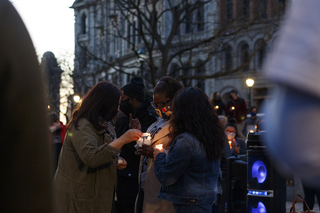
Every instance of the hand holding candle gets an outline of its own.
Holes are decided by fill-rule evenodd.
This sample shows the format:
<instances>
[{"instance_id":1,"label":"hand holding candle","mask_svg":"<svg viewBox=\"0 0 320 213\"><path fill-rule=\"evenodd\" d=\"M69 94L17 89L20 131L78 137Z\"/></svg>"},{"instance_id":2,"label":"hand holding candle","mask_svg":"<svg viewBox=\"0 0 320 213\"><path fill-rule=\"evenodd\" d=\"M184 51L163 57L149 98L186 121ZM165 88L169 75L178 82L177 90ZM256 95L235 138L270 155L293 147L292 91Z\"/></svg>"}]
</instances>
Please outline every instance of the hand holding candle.
<instances>
[{"instance_id":1,"label":"hand holding candle","mask_svg":"<svg viewBox=\"0 0 320 213\"><path fill-rule=\"evenodd\" d=\"M153 149L153 158L155 159L158 154L166 151L163 149L163 144L157 144Z\"/></svg>"},{"instance_id":2,"label":"hand holding candle","mask_svg":"<svg viewBox=\"0 0 320 213\"><path fill-rule=\"evenodd\" d=\"M124 158L120 157L118 157L117 164L117 169L120 169L121 170L126 168L127 164L126 160Z\"/></svg>"}]
</instances>

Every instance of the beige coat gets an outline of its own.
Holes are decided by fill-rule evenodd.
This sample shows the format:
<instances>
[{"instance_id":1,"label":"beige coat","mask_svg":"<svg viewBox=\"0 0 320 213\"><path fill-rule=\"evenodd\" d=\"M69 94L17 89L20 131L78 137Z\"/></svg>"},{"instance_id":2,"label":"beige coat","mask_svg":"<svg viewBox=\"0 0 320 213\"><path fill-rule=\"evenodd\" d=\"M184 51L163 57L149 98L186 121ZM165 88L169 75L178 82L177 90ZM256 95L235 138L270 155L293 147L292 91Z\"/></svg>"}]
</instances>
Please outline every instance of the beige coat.
<instances>
[{"instance_id":1,"label":"beige coat","mask_svg":"<svg viewBox=\"0 0 320 213\"><path fill-rule=\"evenodd\" d=\"M158 198L157 197L161 187L161 183L160 183L155 175L154 170L154 159L148 159L148 163L145 180L145 188L144 195L142 212L145 213L174 213L175 211L172 203L168 201ZM169 125L167 121L166 124L162 128L154 137L152 141L153 142L152 146L154 147L158 144L163 144L164 149L168 150L168 143L170 140L167 135L169 132ZM141 173L144 158L142 155L140 165L140 175ZM154 125L153 123L148 129L147 132L151 130Z\"/></svg>"},{"instance_id":2,"label":"beige coat","mask_svg":"<svg viewBox=\"0 0 320 213\"><path fill-rule=\"evenodd\" d=\"M104 131L97 131L90 122L85 119L80 119L79 124L78 131L73 127L68 131L61 151L57 170L54 178L55 200L56 212L63 213L71 212L100 213L106 213L113 212L114 195L116 183L116 160L119 150L108 145L112 140Z\"/></svg>"}]
</instances>

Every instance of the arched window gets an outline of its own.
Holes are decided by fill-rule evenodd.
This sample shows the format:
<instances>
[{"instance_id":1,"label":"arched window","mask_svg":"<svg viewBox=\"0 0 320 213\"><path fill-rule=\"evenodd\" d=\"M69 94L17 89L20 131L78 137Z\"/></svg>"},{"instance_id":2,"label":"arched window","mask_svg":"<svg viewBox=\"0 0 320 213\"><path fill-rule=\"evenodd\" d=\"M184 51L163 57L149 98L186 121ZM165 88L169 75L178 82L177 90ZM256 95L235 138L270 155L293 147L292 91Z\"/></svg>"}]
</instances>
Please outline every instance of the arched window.
<instances>
[{"instance_id":1,"label":"arched window","mask_svg":"<svg viewBox=\"0 0 320 213\"><path fill-rule=\"evenodd\" d=\"M266 54L266 44L264 40L262 39L261 39L257 41L255 45L255 50L257 50L257 52L255 58L255 68L256 70L260 70L262 66L264 58L265 58Z\"/></svg>"},{"instance_id":2,"label":"arched window","mask_svg":"<svg viewBox=\"0 0 320 213\"><path fill-rule=\"evenodd\" d=\"M239 47L240 64L239 64L240 66L245 65L243 69L241 70L244 71L248 71L250 69L249 58L249 46L246 42L242 42Z\"/></svg>"},{"instance_id":3,"label":"arched window","mask_svg":"<svg viewBox=\"0 0 320 213\"><path fill-rule=\"evenodd\" d=\"M195 75L197 76L201 76L205 75L205 67L202 61L198 61L196 66L196 68L197 66ZM195 86L199 88L203 91L205 92L205 79L196 79L195 82Z\"/></svg>"},{"instance_id":4,"label":"arched window","mask_svg":"<svg viewBox=\"0 0 320 213\"><path fill-rule=\"evenodd\" d=\"M224 60L225 70L228 71L232 70L233 68L232 52L232 48L229 44L225 43L227 44L224 44L224 52L225 50L224 57L225 55Z\"/></svg>"},{"instance_id":5,"label":"arched window","mask_svg":"<svg viewBox=\"0 0 320 213\"><path fill-rule=\"evenodd\" d=\"M81 34L86 34L87 32L87 16L83 13L81 17Z\"/></svg>"}]
</instances>

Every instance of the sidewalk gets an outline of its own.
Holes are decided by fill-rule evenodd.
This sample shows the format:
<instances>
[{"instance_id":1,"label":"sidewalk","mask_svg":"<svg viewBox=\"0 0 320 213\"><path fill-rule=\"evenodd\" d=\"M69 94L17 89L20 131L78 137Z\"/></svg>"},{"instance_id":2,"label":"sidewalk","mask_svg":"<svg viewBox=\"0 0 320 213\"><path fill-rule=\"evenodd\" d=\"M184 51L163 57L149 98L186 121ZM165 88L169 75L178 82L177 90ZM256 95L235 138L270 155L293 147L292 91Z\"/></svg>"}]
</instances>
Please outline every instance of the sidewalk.
<instances>
[{"instance_id":1,"label":"sidewalk","mask_svg":"<svg viewBox=\"0 0 320 213\"><path fill-rule=\"evenodd\" d=\"M296 204L295 207L296 209L295 210L296 212L303 211L303 202L300 202ZM286 204L286 211L289 212L292 205L292 202L287 201ZM314 209L313 210L318 213L320 213L320 211L318 203L315 203Z\"/></svg>"}]
</instances>

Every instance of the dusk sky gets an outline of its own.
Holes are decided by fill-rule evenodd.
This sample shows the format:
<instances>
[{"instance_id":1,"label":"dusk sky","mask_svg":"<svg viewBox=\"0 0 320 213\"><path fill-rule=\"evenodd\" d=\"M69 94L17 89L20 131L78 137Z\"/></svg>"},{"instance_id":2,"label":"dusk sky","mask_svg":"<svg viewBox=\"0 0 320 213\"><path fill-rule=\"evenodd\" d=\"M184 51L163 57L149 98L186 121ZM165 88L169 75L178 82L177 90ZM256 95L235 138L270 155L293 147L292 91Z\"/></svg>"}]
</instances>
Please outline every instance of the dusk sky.
<instances>
[{"instance_id":1,"label":"dusk sky","mask_svg":"<svg viewBox=\"0 0 320 213\"><path fill-rule=\"evenodd\" d=\"M74 0L11 0L12 4L16 8L23 20L30 34L34 44L37 53L41 60L41 58L44 52L49 51L53 52L57 58L61 54L63 55L67 53L69 55L74 53L74 13L73 9L69 8L73 4Z\"/></svg>"}]
</instances>

